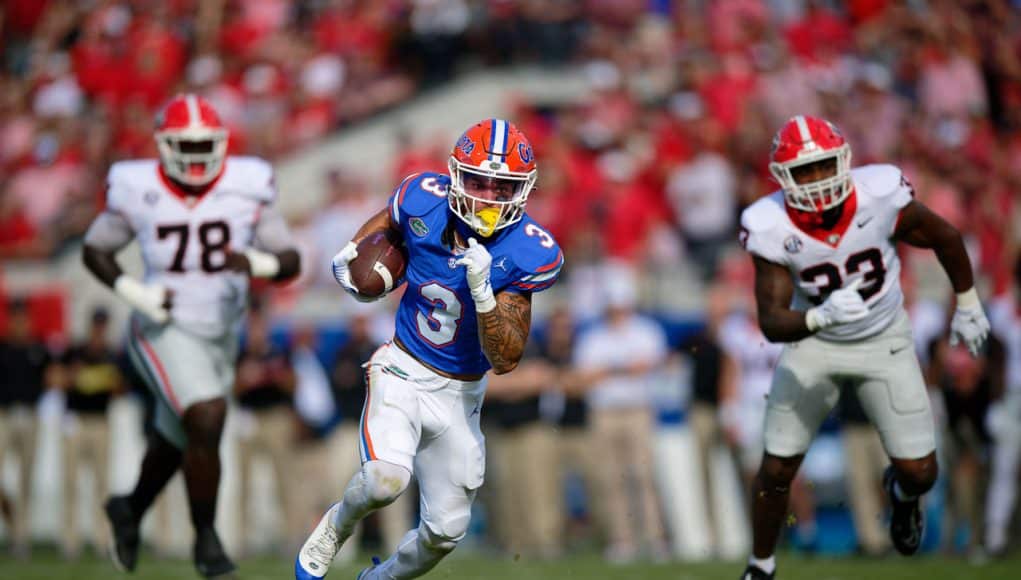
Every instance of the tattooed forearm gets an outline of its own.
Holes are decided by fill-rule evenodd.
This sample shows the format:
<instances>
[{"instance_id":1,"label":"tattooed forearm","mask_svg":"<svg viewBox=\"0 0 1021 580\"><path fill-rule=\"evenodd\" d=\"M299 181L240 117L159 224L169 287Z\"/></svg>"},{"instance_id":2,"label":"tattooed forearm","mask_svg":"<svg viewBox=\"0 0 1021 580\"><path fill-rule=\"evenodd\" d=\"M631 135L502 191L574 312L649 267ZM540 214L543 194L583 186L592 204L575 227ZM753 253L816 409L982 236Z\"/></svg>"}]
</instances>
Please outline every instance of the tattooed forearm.
<instances>
[{"instance_id":1,"label":"tattooed forearm","mask_svg":"<svg viewBox=\"0 0 1021 580\"><path fill-rule=\"evenodd\" d=\"M526 295L509 292L502 292L496 296L497 306L490 312L477 314L481 345L496 374L503 374L512 371L521 359L530 330L531 314L531 294Z\"/></svg>"}]
</instances>

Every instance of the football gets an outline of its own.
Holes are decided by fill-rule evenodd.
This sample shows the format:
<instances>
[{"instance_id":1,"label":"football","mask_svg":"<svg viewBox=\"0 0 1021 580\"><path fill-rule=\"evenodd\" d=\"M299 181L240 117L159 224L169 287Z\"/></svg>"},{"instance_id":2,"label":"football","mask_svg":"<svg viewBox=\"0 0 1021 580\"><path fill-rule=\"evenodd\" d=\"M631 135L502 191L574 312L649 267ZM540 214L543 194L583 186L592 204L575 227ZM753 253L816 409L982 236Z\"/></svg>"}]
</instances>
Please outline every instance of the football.
<instances>
[{"instance_id":1,"label":"football","mask_svg":"<svg viewBox=\"0 0 1021 580\"><path fill-rule=\"evenodd\" d=\"M357 244L357 257L350 262L349 267L351 281L364 297L379 297L392 290L404 276L407 262L406 250L398 236L389 230L381 230L369 234Z\"/></svg>"}]
</instances>

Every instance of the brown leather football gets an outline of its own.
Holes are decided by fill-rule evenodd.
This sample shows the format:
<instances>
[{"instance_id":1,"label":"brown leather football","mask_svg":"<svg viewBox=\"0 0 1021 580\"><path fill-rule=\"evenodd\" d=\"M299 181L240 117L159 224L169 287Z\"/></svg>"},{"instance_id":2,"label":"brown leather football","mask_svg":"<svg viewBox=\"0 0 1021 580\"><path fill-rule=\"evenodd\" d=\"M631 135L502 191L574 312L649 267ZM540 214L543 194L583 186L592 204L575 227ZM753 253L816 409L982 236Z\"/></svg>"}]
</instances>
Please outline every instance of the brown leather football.
<instances>
[{"instance_id":1,"label":"brown leather football","mask_svg":"<svg viewBox=\"0 0 1021 580\"><path fill-rule=\"evenodd\" d=\"M357 244L357 257L349 263L350 280L363 296L378 297L392 290L404 276L407 263L406 250L398 235L389 230L384 230L370 233Z\"/></svg>"}]
</instances>

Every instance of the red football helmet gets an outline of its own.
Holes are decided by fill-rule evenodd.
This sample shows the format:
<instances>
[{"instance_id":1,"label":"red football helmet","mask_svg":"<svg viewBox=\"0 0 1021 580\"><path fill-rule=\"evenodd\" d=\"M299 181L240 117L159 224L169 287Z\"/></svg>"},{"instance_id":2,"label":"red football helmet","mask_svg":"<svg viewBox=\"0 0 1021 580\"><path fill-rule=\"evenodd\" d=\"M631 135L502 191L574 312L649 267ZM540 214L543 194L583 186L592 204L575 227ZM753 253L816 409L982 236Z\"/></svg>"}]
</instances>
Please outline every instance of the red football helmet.
<instances>
[{"instance_id":1,"label":"red football helmet","mask_svg":"<svg viewBox=\"0 0 1021 580\"><path fill-rule=\"evenodd\" d=\"M853 188L850 171L851 155L850 146L834 125L817 117L799 115L788 120L773 138L769 170L783 189L787 205L796 209L809 212L820 212L837 206L849 196ZM798 183L793 174L800 168L821 162L833 162L835 169L833 175L812 182Z\"/></svg>"},{"instance_id":2,"label":"red football helmet","mask_svg":"<svg viewBox=\"0 0 1021 580\"><path fill-rule=\"evenodd\" d=\"M205 99L191 93L176 96L166 104L156 118L155 137L164 171L169 177L182 184L195 187L207 185L220 174L227 151L228 131L222 124L216 111Z\"/></svg>"},{"instance_id":3,"label":"red football helmet","mask_svg":"<svg viewBox=\"0 0 1021 580\"><path fill-rule=\"evenodd\" d=\"M515 223L522 218L527 198L538 176L532 148L525 135L509 122L501 119L486 119L467 129L454 146L449 161L449 173L452 181L448 197L450 207L455 214L483 237L489 237L496 231Z\"/></svg>"}]
</instances>

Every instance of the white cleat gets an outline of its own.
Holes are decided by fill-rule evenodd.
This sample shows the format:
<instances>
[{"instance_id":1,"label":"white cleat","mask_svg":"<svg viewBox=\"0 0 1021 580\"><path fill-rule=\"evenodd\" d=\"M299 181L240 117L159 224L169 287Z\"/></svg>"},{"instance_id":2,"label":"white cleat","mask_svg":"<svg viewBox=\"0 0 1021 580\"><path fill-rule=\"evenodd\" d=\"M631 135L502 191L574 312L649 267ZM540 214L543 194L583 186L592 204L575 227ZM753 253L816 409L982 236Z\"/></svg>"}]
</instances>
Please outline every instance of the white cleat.
<instances>
[{"instance_id":1,"label":"white cleat","mask_svg":"<svg viewBox=\"0 0 1021 580\"><path fill-rule=\"evenodd\" d=\"M332 523L335 514L339 506L339 502L332 505L326 512L300 549L295 562L295 580L317 580L323 578L327 573L341 545L340 539Z\"/></svg>"}]
</instances>

